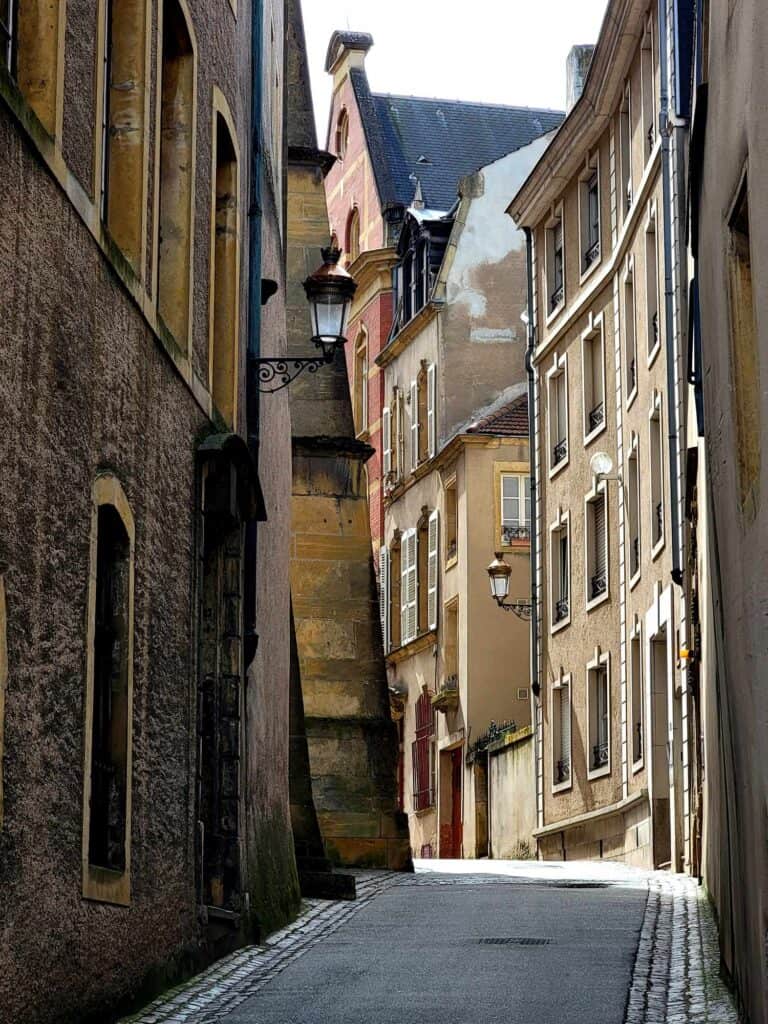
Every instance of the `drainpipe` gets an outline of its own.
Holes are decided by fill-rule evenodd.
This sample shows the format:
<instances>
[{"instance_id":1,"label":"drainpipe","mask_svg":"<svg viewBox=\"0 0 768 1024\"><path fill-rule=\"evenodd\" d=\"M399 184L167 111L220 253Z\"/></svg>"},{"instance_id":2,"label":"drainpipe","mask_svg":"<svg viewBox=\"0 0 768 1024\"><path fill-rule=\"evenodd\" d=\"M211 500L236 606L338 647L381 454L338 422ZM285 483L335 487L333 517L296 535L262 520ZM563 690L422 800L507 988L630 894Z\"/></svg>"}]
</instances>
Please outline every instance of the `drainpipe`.
<instances>
[{"instance_id":1,"label":"drainpipe","mask_svg":"<svg viewBox=\"0 0 768 1024\"><path fill-rule=\"evenodd\" d=\"M535 373L533 365L536 337L533 303L533 261L531 232L529 228L524 228L526 243L527 277L527 298L528 312L526 366L528 377L529 458L530 467L531 521L530 551L532 612L531 619L531 677L533 695L538 699L540 692L540 685L538 677L538 617L536 577L537 568L537 484L535 454L534 387Z\"/></svg>"},{"instance_id":2,"label":"drainpipe","mask_svg":"<svg viewBox=\"0 0 768 1024\"><path fill-rule=\"evenodd\" d=\"M668 75L669 58L667 33L668 27L666 0L658 0L660 47L660 130L662 146L663 224L664 246L665 313L665 338L667 381L667 421L668 425L670 501L672 541L672 579L679 587L683 584L679 532L679 479L678 432L676 399L675 327L673 297L671 186L671 133L674 129L670 124Z\"/></svg>"},{"instance_id":3,"label":"drainpipe","mask_svg":"<svg viewBox=\"0 0 768 1024\"><path fill-rule=\"evenodd\" d=\"M262 132L261 128L263 59L263 0L252 0L251 29L251 93L249 146L250 162L248 209L248 291L246 377L246 428L248 447L257 468L259 456L259 416L260 412L258 367L255 362L260 353L262 287L261 283L262 261L261 243L262 225ZM244 658L246 671L253 660L258 642L256 630L256 582L257 522L253 519L246 525L244 589L244 615L245 643Z\"/></svg>"}]
</instances>

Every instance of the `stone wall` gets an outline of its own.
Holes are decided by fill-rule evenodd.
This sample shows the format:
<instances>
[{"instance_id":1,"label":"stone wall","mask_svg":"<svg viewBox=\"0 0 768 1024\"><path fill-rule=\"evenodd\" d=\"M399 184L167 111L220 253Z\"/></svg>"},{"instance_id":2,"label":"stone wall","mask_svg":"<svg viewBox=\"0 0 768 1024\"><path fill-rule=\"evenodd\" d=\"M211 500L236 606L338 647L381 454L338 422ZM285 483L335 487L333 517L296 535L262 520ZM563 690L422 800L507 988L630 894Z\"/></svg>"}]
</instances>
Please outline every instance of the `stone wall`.
<instances>
[{"instance_id":1,"label":"stone wall","mask_svg":"<svg viewBox=\"0 0 768 1024\"><path fill-rule=\"evenodd\" d=\"M536 824L536 809L534 779L534 745L532 727L526 727L491 744L488 750L488 810L490 845L490 856L496 859L526 859L536 857L536 844L533 834Z\"/></svg>"}]
</instances>

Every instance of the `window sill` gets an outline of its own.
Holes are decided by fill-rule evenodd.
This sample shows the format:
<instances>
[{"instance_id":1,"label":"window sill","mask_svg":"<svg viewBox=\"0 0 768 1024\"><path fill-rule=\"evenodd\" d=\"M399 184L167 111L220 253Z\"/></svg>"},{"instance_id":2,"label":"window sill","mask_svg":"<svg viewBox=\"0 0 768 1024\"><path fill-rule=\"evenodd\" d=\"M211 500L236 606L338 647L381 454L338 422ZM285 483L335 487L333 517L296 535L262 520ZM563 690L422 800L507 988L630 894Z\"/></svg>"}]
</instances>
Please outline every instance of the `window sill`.
<instances>
[{"instance_id":1,"label":"window sill","mask_svg":"<svg viewBox=\"0 0 768 1024\"><path fill-rule=\"evenodd\" d=\"M589 613L608 601L610 598L610 589L608 588L604 593L593 599L588 599L586 603L586 611Z\"/></svg>"},{"instance_id":2,"label":"window sill","mask_svg":"<svg viewBox=\"0 0 768 1024\"><path fill-rule=\"evenodd\" d=\"M638 395L638 389L637 382L630 393L628 394L626 402L626 408L628 412Z\"/></svg>"},{"instance_id":3,"label":"window sill","mask_svg":"<svg viewBox=\"0 0 768 1024\"><path fill-rule=\"evenodd\" d=\"M559 632L571 624L571 618L570 614L568 616L556 622L553 621L550 627L550 633L553 635Z\"/></svg>"},{"instance_id":4,"label":"window sill","mask_svg":"<svg viewBox=\"0 0 768 1024\"><path fill-rule=\"evenodd\" d=\"M640 581L642 576L642 572L640 568L632 577L630 577L629 584L630 591L634 590L637 585Z\"/></svg>"},{"instance_id":5,"label":"window sill","mask_svg":"<svg viewBox=\"0 0 768 1024\"><path fill-rule=\"evenodd\" d=\"M510 544L504 544L499 541L497 549L503 552L512 554L517 553L526 553L530 552L531 540L520 540Z\"/></svg>"},{"instance_id":6,"label":"window sill","mask_svg":"<svg viewBox=\"0 0 768 1024\"><path fill-rule=\"evenodd\" d=\"M611 775L611 767L610 762L607 765L598 769L589 770L587 773L587 779L590 781L595 781L599 779L607 777Z\"/></svg>"},{"instance_id":7,"label":"window sill","mask_svg":"<svg viewBox=\"0 0 768 1024\"><path fill-rule=\"evenodd\" d=\"M446 571L451 569L457 566L459 561L457 553L450 558L445 561L444 568Z\"/></svg>"},{"instance_id":8,"label":"window sill","mask_svg":"<svg viewBox=\"0 0 768 1024\"><path fill-rule=\"evenodd\" d=\"M607 430L607 418L604 416L603 423L589 433L584 435L584 447L586 448L603 433Z\"/></svg>"},{"instance_id":9,"label":"window sill","mask_svg":"<svg viewBox=\"0 0 768 1024\"><path fill-rule=\"evenodd\" d=\"M552 480L568 466L570 459L570 450L568 450L568 455L554 466L550 466L549 473L549 479Z\"/></svg>"},{"instance_id":10,"label":"window sill","mask_svg":"<svg viewBox=\"0 0 768 1024\"><path fill-rule=\"evenodd\" d=\"M370 439L370 428L366 427L355 435L357 441L368 442Z\"/></svg>"},{"instance_id":11,"label":"window sill","mask_svg":"<svg viewBox=\"0 0 768 1024\"><path fill-rule=\"evenodd\" d=\"M434 814L436 810L436 805L433 803L428 807L417 810L414 809L412 813L418 818L424 817L430 814Z\"/></svg>"},{"instance_id":12,"label":"window sill","mask_svg":"<svg viewBox=\"0 0 768 1024\"><path fill-rule=\"evenodd\" d=\"M661 343L660 341L655 344L652 350L648 353L647 360L647 366L649 370L652 367L661 349Z\"/></svg>"},{"instance_id":13,"label":"window sill","mask_svg":"<svg viewBox=\"0 0 768 1024\"><path fill-rule=\"evenodd\" d=\"M632 763L632 774L635 775L642 771L644 767L644 761L642 758L638 761Z\"/></svg>"},{"instance_id":14,"label":"window sill","mask_svg":"<svg viewBox=\"0 0 768 1024\"><path fill-rule=\"evenodd\" d=\"M391 649L386 656L388 662L395 664L423 651L437 642L437 630L430 630L420 634L416 637L403 644L399 647Z\"/></svg>"},{"instance_id":15,"label":"window sill","mask_svg":"<svg viewBox=\"0 0 768 1024\"><path fill-rule=\"evenodd\" d=\"M573 786L572 778L565 782L561 783L552 785L551 790L552 795L556 795L561 793L566 792L571 790Z\"/></svg>"},{"instance_id":16,"label":"window sill","mask_svg":"<svg viewBox=\"0 0 768 1024\"><path fill-rule=\"evenodd\" d=\"M127 870L120 872L87 864L83 865L83 877L82 894L83 898L91 901L126 907L130 905L130 877Z\"/></svg>"},{"instance_id":17,"label":"window sill","mask_svg":"<svg viewBox=\"0 0 768 1024\"><path fill-rule=\"evenodd\" d=\"M602 263L602 249L600 255L585 269L581 270L579 282L580 287L584 285ZM582 261L583 259L583 254L582 255Z\"/></svg>"},{"instance_id":18,"label":"window sill","mask_svg":"<svg viewBox=\"0 0 768 1024\"><path fill-rule=\"evenodd\" d=\"M663 533L661 537L651 549L651 560L655 561L662 552L665 546L665 537Z\"/></svg>"},{"instance_id":19,"label":"window sill","mask_svg":"<svg viewBox=\"0 0 768 1024\"><path fill-rule=\"evenodd\" d=\"M554 323L565 309L565 298L563 298L558 305L547 314L545 320L545 326L548 328Z\"/></svg>"}]
</instances>

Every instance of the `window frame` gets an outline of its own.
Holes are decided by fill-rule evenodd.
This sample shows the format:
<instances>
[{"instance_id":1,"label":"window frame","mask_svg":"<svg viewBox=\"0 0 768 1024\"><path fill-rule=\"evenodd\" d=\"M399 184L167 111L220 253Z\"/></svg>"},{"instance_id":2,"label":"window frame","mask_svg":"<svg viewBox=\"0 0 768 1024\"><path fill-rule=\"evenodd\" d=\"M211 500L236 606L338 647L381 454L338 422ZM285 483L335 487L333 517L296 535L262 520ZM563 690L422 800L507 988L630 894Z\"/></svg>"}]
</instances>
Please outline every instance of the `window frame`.
<instances>
[{"instance_id":1,"label":"window frame","mask_svg":"<svg viewBox=\"0 0 768 1024\"><path fill-rule=\"evenodd\" d=\"M602 310L596 317L590 313L589 326L581 335L582 379L583 442L585 449L607 429L606 370L606 348L604 314ZM600 374L601 400L596 406L594 402L595 395L589 395L594 377L594 347L595 339L599 339L600 353ZM595 427L591 426L591 419L600 409L600 416Z\"/></svg>"},{"instance_id":2,"label":"window frame","mask_svg":"<svg viewBox=\"0 0 768 1024\"><path fill-rule=\"evenodd\" d=\"M666 509L666 490L664 485L665 469L664 436L662 397L658 391L654 390L648 416L649 438L649 500L651 532L651 560L655 561L665 547L666 535L665 523ZM659 537L654 541L654 520L660 523ZM660 517L658 510L660 505L661 511ZM659 436L654 439L654 432ZM656 467L656 456L659 460Z\"/></svg>"},{"instance_id":3,"label":"window frame","mask_svg":"<svg viewBox=\"0 0 768 1024\"><path fill-rule=\"evenodd\" d=\"M585 168L579 180L578 196L580 247L579 263L580 271L580 285L585 282L602 262L602 215L601 198L602 192L601 183L600 153L597 149L593 154L587 157ZM592 184L596 195L596 208L597 214L596 239L592 240L591 198L593 191Z\"/></svg>"},{"instance_id":4,"label":"window frame","mask_svg":"<svg viewBox=\"0 0 768 1024\"><path fill-rule=\"evenodd\" d=\"M586 746L587 762L587 779L592 781L612 775L612 767L611 675L611 663L610 652L604 652L597 648L594 656L586 665L587 677L587 733L588 741ZM606 732L606 763L595 768L593 758L594 748L600 745L597 720L593 721L593 711L597 712L593 707L593 674L605 671L605 683L606 703L605 710ZM593 733L593 724L596 728Z\"/></svg>"},{"instance_id":5,"label":"window frame","mask_svg":"<svg viewBox=\"0 0 768 1024\"><path fill-rule=\"evenodd\" d=\"M566 259L565 236L564 204L561 202L552 208L551 215L545 225L545 270L546 292L546 316L545 321L547 325L556 319L565 307L566 291ZM556 285L557 255L556 240L558 228L560 232L560 283Z\"/></svg>"},{"instance_id":6,"label":"window frame","mask_svg":"<svg viewBox=\"0 0 768 1024\"><path fill-rule=\"evenodd\" d=\"M436 802L436 774L434 768L435 756L436 712L431 702L430 693L425 686L414 704L414 739L412 743L412 776L411 783L413 812L417 815L434 809ZM425 775L428 779L428 789L424 789L421 784Z\"/></svg>"},{"instance_id":7,"label":"window frame","mask_svg":"<svg viewBox=\"0 0 768 1024\"><path fill-rule=\"evenodd\" d=\"M570 673L565 673L552 680L550 692L552 698L551 758L552 780L551 791L553 795L571 790L573 786L574 769L573 764L573 696L572 677ZM565 758L556 758L556 753L563 754L562 731L561 727L562 717L562 705L558 704L558 713L555 717L555 693L558 692L560 703L562 699L562 692L566 688L568 692L569 734L568 752L569 756L569 771L568 778L560 782L556 782L558 775L558 765Z\"/></svg>"},{"instance_id":8,"label":"window frame","mask_svg":"<svg viewBox=\"0 0 768 1024\"><path fill-rule=\"evenodd\" d=\"M459 521L457 475L455 470L444 484L444 518L445 522L444 531L445 542L444 553L444 565L446 570L456 565L459 557ZM453 493L453 506L452 515L449 510L449 493ZM450 544L452 531L453 532L454 550L450 551Z\"/></svg>"},{"instance_id":9,"label":"window frame","mask_svg":"<svg viewBox=\"0 0 768 1024\"><path fill-rule=\"evenodd\" d=\"M620 170L619 182L620 186L619 191L621 216L618 221L622 226L629 217L635 200L632 159L632 98L631 83L628 78L625 82L619 112L619 145L618 149Z\"/></svg>"},{"instance_id":10,"label":"window frame","mask_svg":"<svg viewBox=\"0 0 768 1024\"><path fill-rule=\"evenodd\" d=\"M414 527L403 532L401 540L401 561L400 574L401 578L400 597L400 607L401 623L400 636L401 646L405 646L419 637L419 548L418 529ZM413 632L408 629L410 609L413 609ZM413 560L411 561L409 553L409 543L413 540ZM409 599L410 577L413 581L413 598Z\"/></svg>"},{"instance_id":11,"label":"window frame","mask_svg":"<svg viewBox=\"0 0 768 1024\"><path fill-rule=\"evenodd\" d=\"M568 465L570 460L570 421L568 371L568 356L565 352L561 357L555 353L552 365L546 374L547 396L548 457L549 477L551 480ZM555 439L555 433L560 434L559 430L555 432L555 417L559 428L559 410L556 417L552 411L558 409L557 396L557 379L563 378L564 399L565 437ZM566 448L564 456L557 462L553 461L556 448L560 447L564 440Z\"/></svg>"},{"instance_id":12,"label":"window frame","mask_svg":"<svg viewBox=\"0 0 768 1024\"><path fill-rule=\"evenodd\" d=\"M570 625L573 611L572 576L572 539L570 510L564 513L560 509L557 519L549 526L550 553L550 598L549 605L550 633L555 634ZM563 533L565 533L567 544L567 566L564 574L561 559L561 542ZM558 605L566 601L568 610L560 619L556 618ZM561 584L565 574L567 585L567 593L563 596ZM554 580L558 580L558 592L555 591Z\"/></svg>"},{"instance_id":13,"label":"window frame","mask_svg":"<svg viewBox=\"0 0 768 1024\"><path fill-rule=\"evenodd\" d=\"M530 547L532 525L531 512L530 484L531 480L529 464L523 463L511 462L495 464L494 496L496 532L496 550L513 550ZM520 529L527 530L527 535L509 540L505 539L504 506L505 500L516 500L504 498L504 482L509 478L518 479L519 487L517 499L518 511L522 510L522 518L518 520ZM525 494L526 482L528 487L528 498ZM526 519L526 501L528 514Z\"/></svg>"},{"instance_id":14,"label":"window frame","mask_svg":"<svg viewBox=\"0 0 768 1024\"><path fill-rule=\"evenodd\" d=\"M369 375L370 371L369 356L369 341L367 327L361 323L355 342L353 356L354 361L353 384L355 429L357 438L367 438L369 434Z\"/></svg>"},{"instance_id":15,"label":"window frame","mask_svg":"<svg viewBox=\"0 0 768 1024\"><path fill-rule=\"evenodd\" d=\"M627 541L629 570L628 574L630 591L634 588L642 577L642 557L643 547L641 481L640 452L639 439L636 434L632 431L627 458L627 499L628 513L626 518L628 534ZM638 549L637 558L637 567L633 573L632 569L632 547L634 539L632 535L632 511L633 507L636 520ZM634 464L635 484L634 501L632 492L633 474L631 464Z\"/></svg>"},{"instance_id":16,"label":"window frame","mask_svg":"<svg viewBox=\"0 0 768 1024\"><path fill-rule=\"evenodd\" d=\"M343 162L348 149L349 135L349 114L346 106L342 106L336 121L335 136L334 140L335 150L335 154L338 160Z\"/></svg>"},{"instance_id":17,"label":"window frame","mask_svg":"<svg viewBox=\"0 0 768 1024\"><path fill-rule=\"evenodd\" d=\"M651 200L648 207L648 213L645 224L644 238L646 326L647 356L647 363L648 369L652 366L661 350L662 340L662 308L659 284L660 280L659 243L656 227L657 218L655 200ZM651 280L649 254L651 236L653 240L653 283ZM655 298L655 314L652 314L651 296ZM652 331L656 333L652 342ZM655 325L653 325L653 316L655 316Z\"/></svg>"},{"instance_id":18,"label":"window frame","mask_svg":"<svg viewBox=\"0 0 768 1024\"><path fill-rule=\"evenodd\" d=\"M622 280L623 295L622 308L622 316L623 350L626 373L624 381L626 392L626 407L628 411L637 397L639 387L639 375L637 341L637 309L634 273L634 257L630 254L627 258ZM630 335L631 326L632 350L633 360L629 358L628 340ZM630 289L632 298L630 319L627 299ZM634 363L632 386L630 388L629 371Z\"/></svg>"},{"instance_id":19,"label":"window frame","mask_svg":"<svg viewBox=\"0 0 768 1024\"><path fill-rule=\"evenodd\" d=\"M585 496L584 505L585 542L584 547L585 569L585 600L588 613L610 599L610 544L608 488L606 480L600 480L592 490ZM603 503L604 527L604 541L605 589L594 597L592 593L593 581L596 577L596 537L593 537L594 528L594 513L593 508L601 499Z\"/></svg>"},{"instance_id":20,"label":"window frame","mask_svg":"<svg viewBox=\"0 0 768 1024\"><path fill-rule=\"evenodd\" d=\"M647 734L645 708L644 675L644 660L642 626L641 619L636 616L629 635L629 656L628 660L630 681L629 689L630 705L630 729L629 744L631 752L631 763L632 773L636 774L643 769L645 762L645 745L647 741ZM639 721L641 729L640 734L640 752L639 757L635 758L635 743L634 730ZM638 679L635 679L634 644L638 646L637 671ZM636 689L639 696L640 715L639 720L636 714Z\"/></svg>"}]
</instances>

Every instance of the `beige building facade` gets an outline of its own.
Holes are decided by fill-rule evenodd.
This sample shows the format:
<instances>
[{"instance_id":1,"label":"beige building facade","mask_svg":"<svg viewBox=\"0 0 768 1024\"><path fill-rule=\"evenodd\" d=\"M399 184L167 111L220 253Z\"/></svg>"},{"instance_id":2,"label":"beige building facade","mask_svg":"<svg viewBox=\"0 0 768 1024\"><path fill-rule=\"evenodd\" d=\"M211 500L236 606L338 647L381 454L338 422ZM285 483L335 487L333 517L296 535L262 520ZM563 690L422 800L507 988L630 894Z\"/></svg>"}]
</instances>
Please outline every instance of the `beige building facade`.
<instances>
[{"instance_id":1,"label":"beige building facade","mask_svg":"<svg viewBox=\"0 0 768 1024\"><path fill-rule=\"evenodd\" d=\"M676 174L665 131L667 23L653 3L610 4L583 92L542 160L513 201L508 212L529 233L532 274L535 410L537 669L537 841L544 859L607 858L648 866L689 866L687 724L688 705L679 657L686 629L679 568L681 394L680 335L684 311L673 252L675 222L667 191Z\"/></svg>"}]
</instances>

